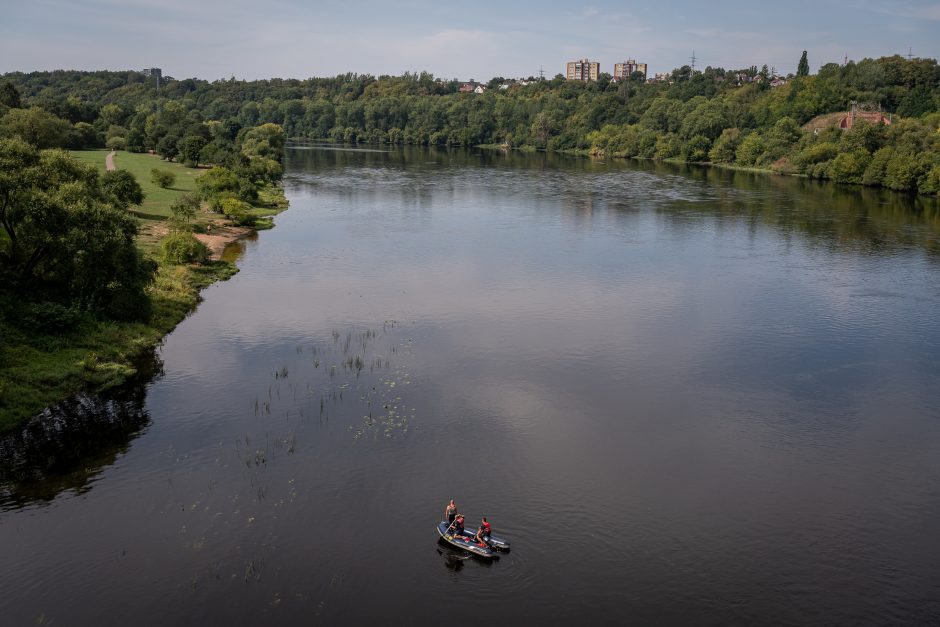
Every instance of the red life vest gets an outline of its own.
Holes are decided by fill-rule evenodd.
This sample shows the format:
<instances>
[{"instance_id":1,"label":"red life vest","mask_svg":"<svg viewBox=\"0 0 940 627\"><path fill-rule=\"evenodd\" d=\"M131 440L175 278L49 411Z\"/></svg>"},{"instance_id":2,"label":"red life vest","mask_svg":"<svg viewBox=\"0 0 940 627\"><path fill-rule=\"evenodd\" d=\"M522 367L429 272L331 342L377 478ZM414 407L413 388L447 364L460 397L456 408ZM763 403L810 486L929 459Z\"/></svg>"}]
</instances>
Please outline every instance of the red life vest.
<instances>
[{"instance_id":1,"label":"red life vest","mask_svg":"<svg viewBox=\"0 0 940 627\"><path fill-rule=\"evenodd\" d=\"M482 522L481 524L483 531L484 535L490 535L491 531L491 527L490 523L486 522Z\"/></svg>"}]
</instances>

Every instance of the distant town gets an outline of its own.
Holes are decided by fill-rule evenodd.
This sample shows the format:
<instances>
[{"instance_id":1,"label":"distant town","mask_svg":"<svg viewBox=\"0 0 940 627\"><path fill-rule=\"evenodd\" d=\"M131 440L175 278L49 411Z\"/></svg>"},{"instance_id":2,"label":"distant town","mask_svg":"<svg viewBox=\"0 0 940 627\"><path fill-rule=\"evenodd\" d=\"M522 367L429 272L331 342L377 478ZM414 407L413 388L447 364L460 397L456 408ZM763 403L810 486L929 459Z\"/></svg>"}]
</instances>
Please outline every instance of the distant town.
<instances>
[{"instance_id":1,"label":"distant town","mask_svg":"<svg viewBox=\"0 0 940 627\"><path fill-rule=\"evenodd\" d=\"M619 62L615 62L609 80L616 82L630 80L651 83L670 83L675 80L674 72L661 72L648 77L648 64L631 59ZM558 75L569 81L580 81L585 82L601 80L603 74L601 62L585 58L567 62L564 73ZM772 88L787 84L790 76L780 76L774 68L759 70L754 66L745 70L732 72L731 77L735 82L741 85L759 80L765 75ZM472 78L467 81L461 81L458 89L459 93L484 93L488 88L492 88L492 84L480 83ZM527 85L544 78L544 72L540 72L540 78L518 79L504 79L498 85L498 89L507 89L515 85ZM694 65L689 68L692 73L696 72ZM448 81L440 79L442 83Z\"/></svg>"}]
</instances>

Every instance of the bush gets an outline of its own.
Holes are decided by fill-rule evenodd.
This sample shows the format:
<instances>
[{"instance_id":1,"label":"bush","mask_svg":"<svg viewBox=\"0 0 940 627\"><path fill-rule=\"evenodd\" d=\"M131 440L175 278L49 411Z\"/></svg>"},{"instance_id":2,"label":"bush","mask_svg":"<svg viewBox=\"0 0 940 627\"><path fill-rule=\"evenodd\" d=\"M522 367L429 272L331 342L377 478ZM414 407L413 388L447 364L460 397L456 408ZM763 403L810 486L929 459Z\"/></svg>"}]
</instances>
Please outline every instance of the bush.
<instances>
[{"instance_id":1,"label":"bush","mask_svg":"<svg viewBox=\"0 0 940 627\"><path fill-rule=\"evenodd\" d=\"M166 189L171 187L175 183L176 177L174 173L168 170L164 170L157 168L153 168L151 171L151 181L160 187Z\"/></svg>"},{"instance_id":2,"label":"bush","mask_svg":"<svg viewBox=\"0 0 940 627\"><path fill-rule=\"evenodd\" d=\"M734 161L735 152L741 140L741 133L739 129L735 128L727 128L722 131L720 136L715 142L709 153L709 159L715 163L729 163Z\"/></svg>"},{"instance_id":3,"label":"bush","mask_svg":"<svg viewBox=\"0 0 940 627\"><path fill-rule=\"evenodd\" d=\"M885 147L878 150L874 155L864 173L862 179L863 185L878 186L883 183L887 170L888 165L894 156L894 150L889 147Z\"/></svg>"},{"instance_id":4,"label":"bush","mask_svg":"<svg viewBox=\"0 0 940 627\"><path fill-rule=\"evenodd\" d=\"M114 151L119 150L125 150L127 145L126 138L118 136L110 137L106 142L106 147L109 149Z\"/></svg>"},{"instance_id":5,"label":"bush","mask_svg":"<svg viewBox=\"0 0 940 627\"><path fill-rule=\"evenodd\" d=\"M131 205L140 205L145 197L141 187L134 176L129 171L121 169L107 172L101 177L101 188L109 202L115 207L126 210Z\"/></svg>"},{"instance_id":6,"label":"bush","mask_svg":"<svg viewBox=\"0 0 940 627\"><path fill-rule=\"evenodd\" d=\"M862 183L863 175L871 159L869 153L863 149L859 149L852 152L845 152L841 153L833 159L830 165L828 175L834 182L858 184Z\"/></svg>"},{"instance_id":7,"label":"bush","mask_svg":"<svg viewBox=\"0 0 940 627\"><path fill-rule=\"evenodd\" d=\"M225 193L238 194L239 192L240 180L237 174L229 168L221 167L214 167L196 179L196 188L201 198L205 200L211 200L215 196Z\"/></svg>"},{"instance_id":8,"label":"bush","mask_svg":"<svg viewBox=\"0 0 940 627\"><path fill-rule=\"evenodd\" d=\"M77 308L64 306L53 302L37 302L27 304L22 307L16 320L17 326L25 330L49 334L61 334L72 330L82 321L82 313Z\"/></svg>"},{"instance_id":9,"label":"bush","mask_svg":"<svg viewBox=\"0 0 940 627\"><path fill-rule=\"evenodd\" d=\"M165 262L172 264L197 263L205 263L209 257L209 249L191 233L177 231L169 234L162 243L163 258Z\"/></svg>"},{"instance_id":10,"label":"bush","mask_svg":"<svg viewBox=\"0 0 940 627\"><path fill-rule=\"evenodd\" d=\"M234 223L243 226L252 226L255 222L255 217L249 213L250 206L240 200L233 198L228 198L221 202L222 213Z\"/></svg>"},{"instance_id":11,"label":"bush","mask_svg":"<svg viewBox=\"0 0 940 627\"><path fill-rule=\"evenodd\" d=\"M757 163L758 159L763 153L765 149L764 144L760 137L757 133L753 132L745 137L739 146L736 152L736 164L744 166L753 166Z\"/></svg>"},{"instance_id":12,"label":"bush","mask_svg":"<svg viewBox=\"0 0 940 627\"><path fill-rule=\"evenodd\" d=\"M712 143L710 139L703 135L696 135L690 139L686 146L685 157L688 162L703 162L707 160Z\"/></svg>"}]
</instances>

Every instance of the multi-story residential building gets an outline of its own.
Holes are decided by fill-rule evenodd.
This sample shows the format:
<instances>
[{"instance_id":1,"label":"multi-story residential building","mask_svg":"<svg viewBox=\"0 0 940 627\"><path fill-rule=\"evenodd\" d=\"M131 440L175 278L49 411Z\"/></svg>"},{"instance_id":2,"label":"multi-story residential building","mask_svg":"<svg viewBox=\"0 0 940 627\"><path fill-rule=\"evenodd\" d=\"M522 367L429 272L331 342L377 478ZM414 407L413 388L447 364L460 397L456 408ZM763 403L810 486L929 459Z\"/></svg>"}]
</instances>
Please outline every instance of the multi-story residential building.
<instances>
[{"instance_id":1,"label":"multi-story residential building","mask_svg":"<svg viewBox=\"0 0 940 627\"><path fill-rule=\"evenodd\" d=\"M162 76L162 68L146 68L141 71L146 76L155 78L155 83L158 88L161 82Z\"/></svg>"},{"instance_id":2,"label":"multi-story residential building","mask_svg":"<svg viewBox=\"0 0 940 627\"><path fill-rule=\"evenodd\" d=\"M642 74L644 81L647 76L647 63L637 63L634 59L630 59L621 63L615 63L614 66L613 81L621 80L630 78L634 73L638 72Z\"/></svg>"},{"instance_id":3,"label":"multi-story residential building","mask_svg":"<svg viewBox=\"0 0 940 627\"><path fill-rule=\"evenodd\" d=\"M600 66L599 62L593 61L586 59L582 59L577 61L568 62L566 69L566 78L569 80L592 81L597 81L600 73Z\"/></svg>"}]
</instances>

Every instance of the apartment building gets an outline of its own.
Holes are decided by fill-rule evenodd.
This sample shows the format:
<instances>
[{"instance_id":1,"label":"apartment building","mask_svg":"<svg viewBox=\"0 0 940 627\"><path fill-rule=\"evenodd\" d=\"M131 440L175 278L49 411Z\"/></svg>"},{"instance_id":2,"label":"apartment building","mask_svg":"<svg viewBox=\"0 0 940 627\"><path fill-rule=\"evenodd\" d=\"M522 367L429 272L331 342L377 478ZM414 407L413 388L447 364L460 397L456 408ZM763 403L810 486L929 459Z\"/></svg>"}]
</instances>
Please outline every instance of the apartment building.
<instances>
[{"instance_id":1,"label":"apartment building","mask_svg":"<svg viewBox=\"0 0 940 627\"><path fill-rule=\"evenodd\" d=\"M141 71L146 76L155 79L155 86L159 88L161 83L162 77L162 72L161 68L146 68Z\"/></svg>"},{"instance_id":2,"label":"apartment building","mask_svg":"<svg viewBox=\"0 0 940 627\"><path fill-rule=\"evenodd\" d=\"M592 81L597 81L600 73L600 66L599 62L593 61L586 59L582 59L576 61L568 62L566 69L566 78L569 80Z\"/></svg>"},{"instance_id":3,"label":"apartment building","mask_svg":"<svg viewBox=\"0 0 940 627\"><path fill-rule=\"evenodd\" d=\"M630 78L634 73L639 72L642 74L644 81L647 77L647 63L637 63L634 59L630 59L621 63L615 63L614 66L613 80L617 81Z\"/></svg>"}]
</instances>

